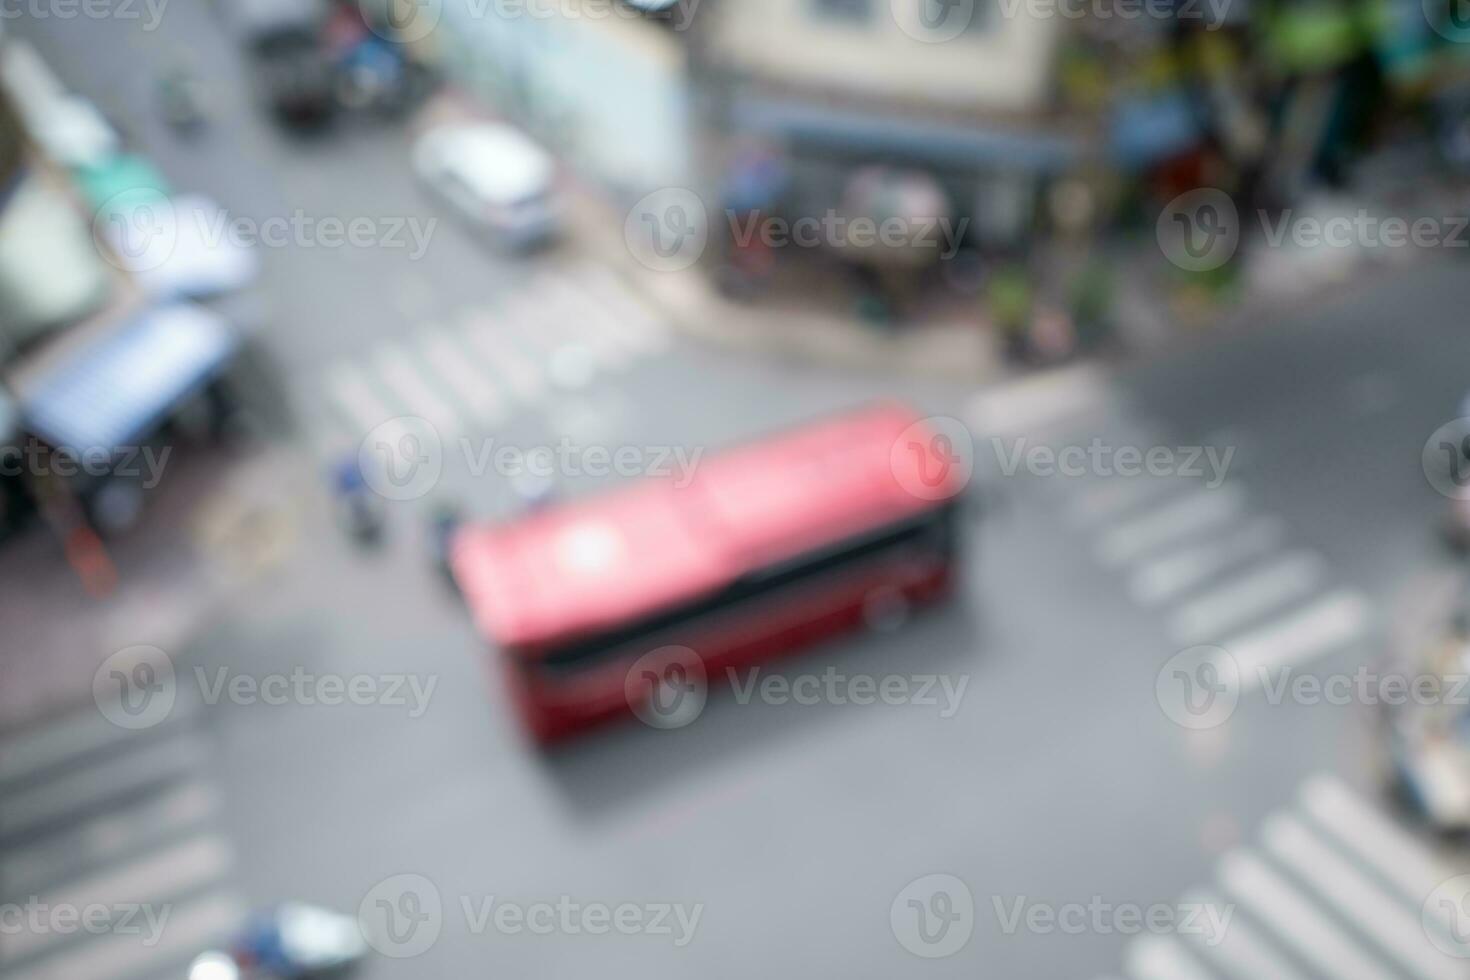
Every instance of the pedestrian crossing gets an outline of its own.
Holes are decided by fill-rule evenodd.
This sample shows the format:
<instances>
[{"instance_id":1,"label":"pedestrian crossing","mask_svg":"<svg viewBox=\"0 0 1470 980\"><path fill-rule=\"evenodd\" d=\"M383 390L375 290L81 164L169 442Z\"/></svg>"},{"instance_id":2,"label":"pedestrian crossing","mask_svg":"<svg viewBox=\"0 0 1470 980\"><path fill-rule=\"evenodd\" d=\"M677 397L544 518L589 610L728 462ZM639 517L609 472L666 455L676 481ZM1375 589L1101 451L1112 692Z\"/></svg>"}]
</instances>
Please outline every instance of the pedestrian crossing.
<instances>
[{"instance_id":1,"label":"pedestrian crossing","mask_svg":"<svg viewBox=\"0 0 1470 980\"><path fill-rule=\"evenodd\" d=\"M1221 647L1237 660L1242 691L1258 687L1279 677L1279 672L1352 647L1372 629L1368 602L1334 580L1325 557L1292 541L1283 518L1257 510L1245 489L1223 472L1118 474L1116 466L1089 466L1086 473L1064 475L1050 471L1029 478L1063 510L1071 528L1083 538L1096 561L1123 582L1132 601L1158 615L1176 651L1202 645ZM1040 383L1024 382L1013 394L1005 389L976 397L968 416L976 434L990 440L999 431L998 452L1022 437L1059 455L1065 449L1131 447L1142 460L1150 450L1166 451L1171 459L1211 458L1168 438L1162 425L1138 417L1122 393L1108 388L1094 369L1073 369ZM1212 446L1219 461L1231 447Z\"/></svg>"},{"instance_id":2,"label":"pedestrian crossing","mask_svg":"<svg viewBox=\"0 0 1470 980\"><path fill-rule=\"evenodd\" d=\"M1399 825L1386 811L1331 774L1317 774L1302 786L1293 802L1264 820L1256 839L1226 852L1217 862L1214 885L1193 889L1180 901L1183 906L1213 908L1227 925L1221 937L1178 934L1145 934L1132 939L1123 954L1123 975L1131 980L1320 980L1463 980L1467 973L1464 913L1432 899L1448 881L1463 873Z\"/></svg>"},{"instance_id":3,"label":"pedestrian crossing","mask_svg":"<svg viewBox=\"0 0 1470 980\"><path fill-rule=\"evenodd\" d=\"M147 730L129 731L113 725L94 707L0 738L0 975L10 980L161 980L182 977L190 960L235 932L247 910L235 886L235 851L221 828L221 800L210 774L211 760L196 711L181 701L166 722Z\"/></svg>"},{"instance_id":4,"label":"pedestrian crossing","mask_svg":"<svg viewBox=\"0 0 1470 980\"><path fill-rule=\"evenodd\" d=\"M600 374L621 371L667 350L672 336L666 320L611 271L588 261L543 269L506 296L486 304L456 310L437 319L417 322L401 335L375 343L329 365L307 382L312 437L325 456L353 450L366 434L391 419L414 415L429 421L442 439L495 428L518 413L546 405L559 391L584 387Z\"/></svg>"}]
</instances>

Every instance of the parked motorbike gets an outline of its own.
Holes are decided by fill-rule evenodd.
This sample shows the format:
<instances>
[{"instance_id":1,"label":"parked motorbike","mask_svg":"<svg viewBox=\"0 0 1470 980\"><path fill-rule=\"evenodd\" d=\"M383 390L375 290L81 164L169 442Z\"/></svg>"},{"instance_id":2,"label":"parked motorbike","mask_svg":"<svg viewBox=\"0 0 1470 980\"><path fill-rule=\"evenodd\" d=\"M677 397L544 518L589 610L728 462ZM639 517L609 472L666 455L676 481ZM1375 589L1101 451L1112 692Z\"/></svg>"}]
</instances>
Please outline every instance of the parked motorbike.
<instances>
[{"instance_id":1,"label":"parked motorbike","mask_svg":"<svg viewBox=\"0 0 1470 980\"><path fill-rule=\"evenodd\" d=\"M199 955L191 965L187 980L324 980L345 975L365 957L367 947L357 921L352 917L302 903L287 903L260 912L250 918L231 944L229 952L213 951Z\"/></svg>"}]
</instances>

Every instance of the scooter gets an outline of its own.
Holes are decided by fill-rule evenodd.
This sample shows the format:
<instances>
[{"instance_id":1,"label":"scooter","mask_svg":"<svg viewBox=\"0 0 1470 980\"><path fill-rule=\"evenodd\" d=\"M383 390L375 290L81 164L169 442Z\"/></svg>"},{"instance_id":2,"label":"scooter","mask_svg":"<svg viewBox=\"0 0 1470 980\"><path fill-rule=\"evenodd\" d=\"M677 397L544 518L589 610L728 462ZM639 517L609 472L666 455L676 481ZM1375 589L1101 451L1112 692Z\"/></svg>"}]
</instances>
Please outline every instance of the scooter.
<instances>
[{"instance_id":1,"label":"scooter","mask_svg":"<svg viewBox=\"0 0 1470 980\"><path fill-rule=\"evenodd\" d=\"M232 942L229 952L211 951L198 956L190 966L188 980L323 980L344 975L364 959L367 947L357 920L349 916L302 903L286 903L260 912L251 917Z\"/></svg>"}]
</instances>

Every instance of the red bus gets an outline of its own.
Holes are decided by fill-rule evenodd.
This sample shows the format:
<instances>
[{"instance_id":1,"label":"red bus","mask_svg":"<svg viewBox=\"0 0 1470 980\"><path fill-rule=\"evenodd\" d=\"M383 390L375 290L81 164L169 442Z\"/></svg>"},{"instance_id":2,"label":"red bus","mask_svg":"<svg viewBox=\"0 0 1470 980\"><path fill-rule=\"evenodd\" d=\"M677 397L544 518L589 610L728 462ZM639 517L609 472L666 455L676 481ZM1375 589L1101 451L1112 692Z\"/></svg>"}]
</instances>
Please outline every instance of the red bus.
<instances>
[{"instance_id":1,"label":"red bus","mask_svg":"<svg viewBox=\"0 0 1470 980\"><path fill-rule=\"evenodd\" d=\"M744 668L887 614L942 597L951 586L957 554L957 510L969 470L930 457L930 447L949 445L916 411L886 402L719 453L700 461L687 485L676 488L671 478L646 478L613 492L549 507L503 525L467 525L455 536L451 568L479 630L497 650L517 709L534 738L545 743L618 715L635 713L647 720L662 681L726 677L726 668Z\"/></svg>"}]
</instances>

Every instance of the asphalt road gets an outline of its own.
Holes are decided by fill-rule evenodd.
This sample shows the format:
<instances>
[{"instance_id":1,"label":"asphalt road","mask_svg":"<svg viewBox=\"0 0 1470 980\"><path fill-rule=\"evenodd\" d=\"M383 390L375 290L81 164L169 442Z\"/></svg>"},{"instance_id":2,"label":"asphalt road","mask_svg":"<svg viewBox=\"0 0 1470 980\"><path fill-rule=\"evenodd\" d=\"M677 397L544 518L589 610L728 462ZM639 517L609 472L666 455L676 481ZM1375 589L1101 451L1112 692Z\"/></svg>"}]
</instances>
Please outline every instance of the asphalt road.
<instances>
[{"instance_id":1,"label":"asphalt road","mask_svg":"<svg viewBox=\"0 0 1470 980\"><path fill-rule=\"evenodd\" d=\"M182 779L207 781L220 803L214 838L228 842L230 887L249 905L293 896L352 911L369 898L401 899L399 875L423 876L442 902L437 940L410 959L376 955L363 973L369 979L479 975L1084 977L1119 972L1158 976L1157 950L1116 929L1006 928L1011 903L1171 904L1235 865L1218 859L1271 844L1262 826L1317 773L1335 773L1374 800L1380 780L1369 706L1275 703L1249 689L1227 724L1194 732L1173 721L1156 681L1171 655L1201 642L1283 658L1325 675L1375 660L1403 592L1442 561L1430 532L1444 505L1420 470L1423 442L1451 416L1465 387L1467 277L1452 256L1354 285L1235 336L1209 338L1149 362L1070 374L1066 390L1018 388L977 403L974 392L734 358L678 339L569 385L547 367L544 397L528 398L470 435L530 448L567 436L588 444L707 448L883 394L971 422L989 509L967 526L964 586L954 602L886 632L839 640L772 670L787 674L935 676L966 687L952 715L939 704L768 704L717 693L694 725L671 733L627 725L547 755L523 743L463 610L425 566L421 503L394 508L386 547L365 555L343 541L327 519L309 529L280 577L246 591L191 649L175 652L184 674L408 676L437 685L421 715L404 705L206 704L188 735L207 749ZM120 120L181 188L204 190L241 215L443 216L411 181L405 132L363 123L308 143L281 136L247 101L232 54L204 9L179 7L150 35L104 20L23 24L66 80ZM266 249L261 343L290 397L293 439L314 448L316 415L330 411L331 372L385 343L411 344L416 324L514 295L537 267L500 258L447 225L419 262L385 250ZM1219 488L1185 476L1119 478L1003 472L1021 437L1031 445L1235 450ZM580 904L701 907L693 938L477 928L484 901L555 904L563 895ZM902 941L909 883L936 873L962 879L973 901L973 937L951 957L918 959ZM149 110L154 73L184 49L215 82L221 124L196 144L176 141ZM504 490L453 466L437 492L488 514L503 503ZM1185 578L1181 565L1235 553L1174 596L1150 588ZM1269 931L1286 921L1241 898L1244 916ZM1352 907L1328 913L1357 942ZM172 726L127 753L172 743ZM137 771L182 764L156 752ZM1311 958L1282 945L1306 976ZM921 889L920 907L945 912Z\"/></svg>"}]
</instances>

